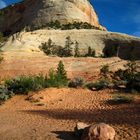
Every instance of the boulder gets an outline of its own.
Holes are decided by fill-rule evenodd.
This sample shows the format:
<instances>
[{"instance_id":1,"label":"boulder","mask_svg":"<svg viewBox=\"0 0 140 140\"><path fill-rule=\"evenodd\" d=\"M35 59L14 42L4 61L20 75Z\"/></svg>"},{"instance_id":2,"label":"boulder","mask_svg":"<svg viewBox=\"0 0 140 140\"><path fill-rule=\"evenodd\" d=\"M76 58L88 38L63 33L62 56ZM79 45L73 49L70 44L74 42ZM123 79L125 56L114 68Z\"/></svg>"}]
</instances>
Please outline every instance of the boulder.
<instances>
[{"instance_id":1,"label":"boulder","mask_svg":"<svg viewBox=\"0 0 140 140\"><path fill-rule=\"evenodd\" d=\"M104 123L100 123L98 124L92 125L84 129L84 131L82 135L81 140L114 140L115 136L115 130L110 126Z\"/></svg>"}]
</instances>

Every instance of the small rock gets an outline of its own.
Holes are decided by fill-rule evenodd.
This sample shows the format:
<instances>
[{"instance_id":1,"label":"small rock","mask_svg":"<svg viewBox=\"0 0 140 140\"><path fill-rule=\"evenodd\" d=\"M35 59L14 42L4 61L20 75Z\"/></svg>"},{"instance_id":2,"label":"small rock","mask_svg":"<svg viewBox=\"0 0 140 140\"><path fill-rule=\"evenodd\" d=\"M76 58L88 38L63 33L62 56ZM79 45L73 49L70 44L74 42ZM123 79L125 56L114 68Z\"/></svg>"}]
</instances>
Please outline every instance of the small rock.
<instances>
[{"instance_id":1,"label":"small rock","mask_svg":"<svg viewBox=\"0 0 140 140\"><path fill-rule=\"evenodd\" d=\"M94 91L98 90L94 87L90 90Z\"/></svg>"},{"instance_id":2,"label":"small rock","mask_svg":"<svg viewBox=\"0 0 140 140\"><path fill-rule=\"evenodd\" d=\"M46 104L44 103L38 102L33 105L40 106L46 106Z\"/></svg>"},{"instance_id":3,"label":"small rock","mask_svg":"<svg viewBox=\"0 0 140 140\"><path fill-rule=\"evenodd\" d=\"M81 140L114 140L115 136L115 130L110 126L104 123L100 123L98 124L92 125L84 129L84 131L82 135Z\"/></svg>"}]
</instances>

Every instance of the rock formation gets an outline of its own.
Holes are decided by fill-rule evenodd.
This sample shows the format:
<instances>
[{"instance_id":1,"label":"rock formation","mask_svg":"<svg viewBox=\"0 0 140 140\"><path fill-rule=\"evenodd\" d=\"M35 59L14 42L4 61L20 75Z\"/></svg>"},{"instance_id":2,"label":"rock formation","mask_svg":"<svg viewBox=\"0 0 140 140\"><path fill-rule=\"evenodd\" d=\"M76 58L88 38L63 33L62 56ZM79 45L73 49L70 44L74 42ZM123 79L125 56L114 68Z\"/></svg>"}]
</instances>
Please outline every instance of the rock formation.
<instances>
[{"instance_id":1,"label":"rock formation","mask_svg":"<svg viewBox=\"0 0 140 140\"><path fill-rule=\"evenodd\" d=\"M84 123L80 122L76 124L75 130L75 134L79 137L81 137L81 140L114 140L115 136L115 132L114 128L113 128L107 124L103 123L94 124L88 125Z\"/></svg>"},{"instance_id":2,"label":"rock formation","mask_svg":"<svg viewBox=\"0 0 140 140\"><path fill-rule=\"evenodd\" d=\"M115 130L110 126L104 123L100 123L98 124L92 125L84 129L84 130L81 140L114 140L115 136Z\"/></svg>"},{"instance_id":3,"label":"rock formation","mask_svg":"<svg viewBox=\"0 0 140 140\"><path fill-rule=\"evenodd\" d=\"M23 51L32 53L33 52L38 52L38 54L42 53L39 47L42 43L47 42L49 38L57 45L64 47L66 39L67 36L71 36L70 37L73 42L77 41L79 44L80 53L83 54L87 53L88 48L90 45L92 49L95 49L96 53L97 57L98 56L102 55L104 51L108 54L110 55L114 49L115 47L115 55L113 56L117 56L123 59L129 59L133 58L138 60L139 58L140 60L140 39L135 37L129 36L125 34L121 34L104 31L92 30L53 30L41 29L43 30L38 30L31 32L23 32L15 34L9 38L5 45L2 48L3 51L8 52L8 51L16 53ZM74 48L74 44L72 47Z\"/></svg>"},{"instance_id":4,"label":"rock formation","mask_svg":"<svg viewBox=\"0 0 140 140\"><path fill-rule=\"evenodd\" d=\"M77 41L79 44L80 53L83 54L87 53L87 50L89 46L96 51L96 55L99 56L105 53L109 56L117 56L123 59L140 59L140 53L139 55L140 45L140 39L135 37L130 36L123 34L114 33L105 31L95 30L91 29L89 30L83 29L85 30L53 30L43 29L37 30L30 32L26 32L22 29L26 26L39 26L45 25L50 22L58 20L62 24L74 22L86 22L90 24L103 30L103 28L98 21L98 17L94 9L91 5L88 0L27 0L10 7L6 8L1 11L1 16L0 20L2 24L0 24L0 32L4 32L6 34L18 32L18 33L12 35L5 44L2 48L3 51L12 51L16 52L20 51L37 52L44 54L40 51L39 47L42 43L47 42L49 38L57 45L64 46L66 37L70 36L73 42Z\"/></svg>"},{"instance_id":5,"label":"rock formation","mask_svg":"<svg viewBox=\"0 0 140 140\"><path fill-rule=\"evenodd\" d=\"M22 2L13 6L10 6L0 11L4 14L0 17L3 18L2 23L0 26L0 31L3 32L8 33L6 34L11 33L19 31L25 27L26 26L34 26L36 27L44 25L49 22L58 20L61 24L64 24L76 22L86 22L91 24L92 25L101 29L105 29L99 24L98 17L94 9L88 0L26 0Z\"/></svg>"}]
</instances>

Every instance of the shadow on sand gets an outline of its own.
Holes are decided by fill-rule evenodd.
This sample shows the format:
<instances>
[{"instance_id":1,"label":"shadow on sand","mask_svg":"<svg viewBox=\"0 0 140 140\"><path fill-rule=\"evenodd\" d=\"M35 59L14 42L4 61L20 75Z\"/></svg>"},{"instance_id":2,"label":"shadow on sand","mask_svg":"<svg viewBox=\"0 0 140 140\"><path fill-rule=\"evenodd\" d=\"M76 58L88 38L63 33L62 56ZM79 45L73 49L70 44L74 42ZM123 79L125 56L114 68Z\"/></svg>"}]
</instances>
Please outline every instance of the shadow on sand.
<instances>
[{"instance_id":1,"label":"shadow on sand","mask_svg":"<svg viewBox=\"0 0 140 140\"><path fill-rule=\"evenodd\" d=\"M62 140L80 140L80 138L79 138L76 136L75 136L74 132L66 131L54 131L51 133L54 133L58 135L57 138L61 139Z\"/></svg>"},{"instance_id":2,"label":"shadow on sand","mask_svg":"<svg viewBox=\"0 0 140 140\"><path fill-rule=\"evenodd\" d=\"M88 123L98 123L102 122L113 125L128 125L132 127L137 127L139 130L140 126L140 104L131 104L133 105L120 106L118 107L117 105L115 109L102 109L84 110L80 110L60 109L55 109L37 110L28 110L23 112L26 113L34 115L40 115L46 118L51 118L59 120L69 120L80 121ZM79 138L75 136L73 132L67 131L55 131L51 133L53 133L57 134L57 138L64 140L79 140Z\"/></svg>"},{"instance_id":3,"label":"shadow on sand","mask_svg":"<svg viewBox=\"0 0 140 140\"><path fill-rule=\"evenodd\" d=\"M77 110L65 109L55 109L37 110L30 110L24 111L24 112L35 115L39 115L50 118L61 120L74 120L81 121L89 123L97 122L95 123L103 122L108 123L113 125L117 124L118 125L136 125L140 125L140 104L132 104L134 105L126 106L120 106L119 108L117 105L115 109L103 109L81 110L75 109Z\"/></svg>"}]
</instances>

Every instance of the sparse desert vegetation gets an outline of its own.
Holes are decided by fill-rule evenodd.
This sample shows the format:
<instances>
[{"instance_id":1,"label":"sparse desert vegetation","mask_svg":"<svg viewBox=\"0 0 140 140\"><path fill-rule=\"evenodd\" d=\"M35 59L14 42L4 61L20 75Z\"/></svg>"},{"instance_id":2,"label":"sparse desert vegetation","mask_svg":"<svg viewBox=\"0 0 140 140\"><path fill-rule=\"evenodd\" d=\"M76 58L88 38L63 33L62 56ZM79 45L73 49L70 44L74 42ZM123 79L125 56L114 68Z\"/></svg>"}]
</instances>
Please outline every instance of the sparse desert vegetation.
<instances>
[{"instance_id":1,"label":"sparse desert vegetation","mask_svg":"<svg viewBox=\"0 0 140 140\"><path fill-rule=\"evenodd\" d=\"M0 64L2 68L0 72L5 76L2 81L0 96L0 101L2 105L0 107L0 123L1 127L0 132L2 132L4 126L5 130L12 128L11 132L6 135L2 135L4 139L16 137L18 139L24 139L37 138L36 133L41 139L58 140L56 139L73 140L78 140L79 138L73 134L73 130L77 122L81 121L90 124L104 122L112 126L116 132L116 138L125 140L129 139L136 140L139 128L139 101L140 99L138 87L139 83L138 78L139 73L138 69L138 64L134 61L124 61L118 58L104 58L71 56L63 57L56 57L52 55L40 57L38 55L31 59L27 54L24 56L15 56L19 59L16 60L7 53L8 57ZM11 74L11 78L4 78L10 74ZM135 86L128 88L130 83ZM53 43L47 43L51 46L53 46ZM14 64L14 69L10 66ZM119 65L123 66L120 70ZM75 42L74 46L78 46ZM10 123L14 121L14 125ZM8 126L4 125L8 123ZM22 133L26 133L26 136ZM5 58L6 54L3 55Z\"/></svg>"},{"instance_id":2,"label":"sparse desert vegetation","mask_svg":"<svg viewBox=\"0 0 140 140\"><path fill-rule=\"evenodd\" d=\"M48 75L44 76L43 74L27 76L21 76L11 79L5 81L3 85L1 85L1 102L2 100L4 101L13 96L11 95L18 94L27 94L32 91L37 91L41 90L45 88L55 87L59 88L66 87L78 88L79 87L83 88L86 87L91 90L94 91L102 90L111 88L112 89L117 89L118 91L122 89L121 88L118 83L121 83L121 87L122 85L125 93L127 91L131 92L134 91L139 92L140 86L140 74L137 70L137 66L135 62L130 62L125 65L125 70L119 70L115 72L110 72L109 67L108 65L104 65L100 70L100 72L101 78L96 81L92 82L90 82L86 81L79 77L69 80L67 76L67 72L62 61L59 61L56 72L54 69L50 69ZM115 101L118 102L120 98L120 102L125 103L129 98L121 96L115 98L111 101ZM106 75L111 75L112 76L108 76ZM112 78L107 78L110 77Z\"/></svg>"},{"instance_id":3,"label":"sparse desert vegetation","mask_svg":"<svg viewBox=\"0 0 140 140\"><path fill-rule=\"evenodd\" d=\"M72 40L70 36L67 36L65 40L65 45L64 47L59 45L57 45L50 39L48 39L48 41L44 43L41 43L41 45L39 47L41 51L43 51L46 55L50 55L50 56L52 55L62 57L72 57L70 56L77 57L96 57L96 51L89 46L87 50L87 53L83 54L82 55L79 49L79 44L76 40L75 42L73 41Z\"/></svg>"},{"instance_id":4,"label":"sparse desert vegetation","mask_svg":"<svg viewBox=\"0 0 140 140\"><path fill-rule=\"evenodd\" d=\"M27 31L33 31L35 30L47 28L48 29L53 29L58 30L56 29L66 30L79 29L77 30L84 29L91 29L102 30L101 28L94 26L89 23L85 22L76 22L64 24L61 24L57 19L56 21L52 21L43 25L43 24L39 26L40 25L36 26L26 26L25 29Z\"/></svg>"},{"instance_id":5,"label":"sparse desert vegetation","mask_svg":"<svg viewBox=\"0 0 140 140\"><path fill-rule=\"evenodd\" d=\"M140 57L139 53L140 39L127 35L110 32L106 32L106 28L100 24L96 12L89 2L80 0L70 1L62 0L59 4L58 0L48 1L24 1L19 4L10 6L0 11L0 40L0 73L0 139L5 140L80 140L139 140L140 134L140 113L139 109L140 103Z\"/></svg>"}]
</instances>

